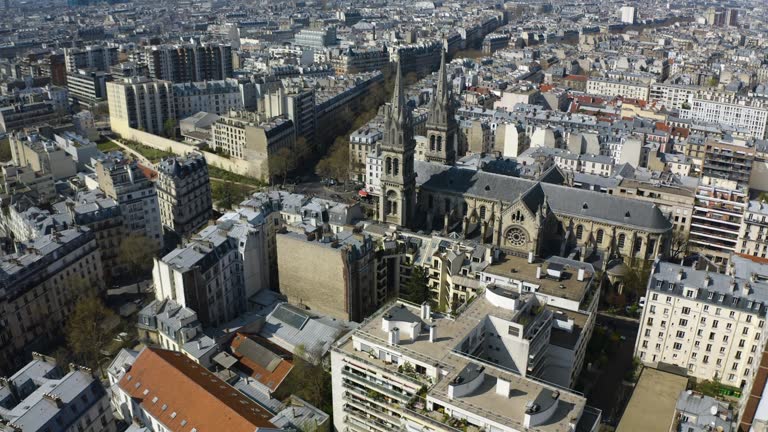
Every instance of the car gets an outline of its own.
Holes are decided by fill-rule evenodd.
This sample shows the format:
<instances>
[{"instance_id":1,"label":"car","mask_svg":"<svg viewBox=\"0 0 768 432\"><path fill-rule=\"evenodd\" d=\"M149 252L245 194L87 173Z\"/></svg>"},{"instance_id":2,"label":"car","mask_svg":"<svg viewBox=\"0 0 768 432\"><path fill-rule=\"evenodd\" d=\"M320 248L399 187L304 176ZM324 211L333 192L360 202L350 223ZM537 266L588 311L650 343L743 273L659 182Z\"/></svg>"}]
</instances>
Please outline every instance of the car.
<instances>
[{"instance_id":1,"label":"car","mask_svg":"<svg viewBox=\"0 0 768 432\"><path fill-rule=\"evenodd\" d=\"M646 303L646 296L645 298L644 296L640 298L638 304L640 308L644 308L644 307Z\"/></svg>"}]
</instances>

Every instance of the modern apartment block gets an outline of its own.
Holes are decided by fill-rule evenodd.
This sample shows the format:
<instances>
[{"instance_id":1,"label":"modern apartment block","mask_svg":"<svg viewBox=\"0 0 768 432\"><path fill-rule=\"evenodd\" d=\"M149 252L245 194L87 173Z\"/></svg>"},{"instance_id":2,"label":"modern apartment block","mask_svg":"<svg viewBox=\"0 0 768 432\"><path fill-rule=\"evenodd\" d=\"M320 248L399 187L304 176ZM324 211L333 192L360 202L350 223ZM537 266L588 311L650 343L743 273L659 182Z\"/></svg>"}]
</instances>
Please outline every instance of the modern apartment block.
<instances>
[{"instance_id":1,"label":"modern apartment block","mask_svg":"<svg viewBox=\"0 0 768 432\"><path fill-rule=\"evenodd\" d=\"M157 300L169 299L195 311L205 326L217 326L233 319L248 310L250 298L262 290L271 289L270 282L267 227L252 224L238 216L222 218L216 225L206 227L191 239L187 244L172 251L163 257L155 260L153 276Z\"/></svg>"},{"instance_id":2,"label":"modern apartment block","mask_svg":"<svg viewBox=\"0 0 768 432\"><path fill-rule=\"evenodd\" d=\"M230 45L216 44L200 44L172 45L157 45L146 48L146 56L151 78L177 83L207 81L212 80L222 80L233 77L232 49Z\"/></svg>"},{"instance_id":3,"label":"modern apartment block","mask_svg":"<svg viewBox=\"0 0 768 432\"><path fill-rule=\"evenodd\" d=\"M744 213L749 201L749 179L755 154L754 148L744 145L707 140L704 144L705 148L702 166L702 179L696 193L689 238L692 249L705 255L719 263L725 263L730 253L737 251Z\"/></svg>"},{"instance_id":4,"label":"modern apartment block","mask_svg":"<svg viewBox=\"0 0 768 432\"><path fill-rule=\"evenodd\" d=\"M185 156L176 156L163 159L157 166L159 176L156 183L160 213L161 223L166 230L182 237L188 236L206 225L212 214L212 202L210 181L207 163L202 154L196 153L191 153Z\"/></svg>"},{"instance_id":5,"label":"modern apartment block","mask_svg":"<svg viewBox=\"0 0 768 432\"><path fill-rule=\"evenodd\" d=\"M99 71L105 72L109 71L110 67L117 64L119 59L118 47L109 47L102 45L92 45L81 48L64 48L64 54L67 73L73 73L80 69L93 69Z\"/></svg>"},{"instance_id":6,"label":"modern apartment block","mask_svg":"<svg viewBox=\"0 0 768 432\"><path fill-rule=\"evenodd\" d=\"M106 87L106 83L112 80L112 76L102 71L83 69L78 69L67 74L67 87L69 94L69 100L74 103L78 103L87 107L91 107L97 103L105 101L107 97Z\"/></svg>"},{"instance_id":7,"label":"modern apartment block","mask_svg":"<svg viewBox=\"0 0 768 432\"><path fill-rule=\"evenodd\" d=\"M95 236L87 227L55 232L24 243L19 248L20 252L4 256L0 260L0 315L2 319L0 330L0 373L6 374L26 363L31 352L46 347L51 337L58 335L74 309L84 287L105 288L102 282L103 272L101 259Z\"/></svg>"},{"instance_id":8,"label":"modern apartment block","mask_svg":"<svg viewBox=\"0 0 768 432\"><path fill-rule=\"evenodd\" d=\"M56 105L49 101L36 102L25 104L17 104L0 108L0 132L4 132L8 133L48 122L60 117L60 113L57 112Z\"/></svg>"},{"instance_id":9,"label":"modern apartment block","mask_svg":"<svg viewBox=\"0 0 768 432\"><path fill-rule=\"evenodd\" d=\"M688 375L703 380L718 380L726 385L742 388L752 380L759 366L761 353L765 344L764 329L768 299L768 266L764 263L734 254L730 259L726 272L722 274L666 262L654 262L648 285L647 302L643 310L634 354L645 364L655 367L661 363L675 365L687 371Z\"/></svg>"},{"instance_id":10,"label":"modern apartment block","mask_svg":"<svg viewBox=\"0 0 768 432\"><path fill-rule=\"evenodd\" d=\"M728 126L745 132L756 139L764 139L768 137L768 106L756 99L748 99L727 94L701 92L692 98L690 109L681 109L680 118L700 122Z\"/></svg>"},{"instance_id":11,"label":"modern apartment block","mask_svg":"<svg viewBox=\"0 0 768 432\"><path fill-rule=\"evenodd\" d=\"M171 81L157 81L140 77L120 81L108 82L106 86L110 116L110 127L118 134L126 132L128 128L137 129L157 135L163 135L166 121L177 119L173 95L173 87Z\"/></svg>"},{"instance_id":12,"label":"modern apartment block","mask_svg":"<svg viewBox=\"0 0 768 432\"><path fill-rule=\"evenodd\" d=\"M294 44L298 46L306 47L310 48L321 49L338 44L336 31L335 27L330 26L322 29L313 29L307 28L301 30L296 34Z\"/></svg>"},{"instance_id":13,"label":"modern apartment block","mask_svg":"<svg viewBox=\"0 0 768 432\"><path fill-rule=\"evenodd\" d=\"M62 431L101 432L113 432L117 430L107 392L90 370L82 367L72 366L71 372L65 373L51 360L40 355L34 355L32 360L10 377L0 383L0 432L39 432Z\"/></svg>"},{"instance_id":14,"label":"modern apartment block","mask_svg":"<svg viewBox=\"0 0 768 432\"><path fill-rule=\"evenodd\" d=\"M293 149L296 139L295 129L292 121L280 117L267 120L257 114L243 111L238 111L221 118L211 126L212 136L211 149L224 152L233 158L250 161L253 165L252 174L257 177L269 178L272 173L270 156L274 155L277 151L284 148Z\"/></svg>"},{"instance_id":15,"label":"modern apartment block","mask_svg":"<svg viewBox=\"0 0 768 432\"><path fill-rule=\"evenodd\" d=\"M125 235L141 235L154 242L161 248L163 243L162 227L159 209L157 191L154 183L149 180L136 162L110 153L96 163L96 170L99 187L107 196L118 202L122 216Z\"/></svg>"},{"instance_id":16,"label":"modern apartment block","mask_svg":"<svg viewBox=\"0 0 768 432\"><path fill-rule=\"evenodd\" d=\"M182 119L202 111L221 115L233 110L241 110L245 107L241 86L237 80L231 79L184 83L173 84L173 92L177 118Z\"/></svg>"},{"instance_id":17,"label":"modern apartment block","mask_svg":"<svg viewBox=\"0 0 768 432\"><path fill-rule=\"evenodd\" d=\"M554 320L554 314L540 303L535 295L493 286L455 315L434 314L427 304L419 306L398 302L387 305L364 321L358 328L337 342L331 352L334 418L334 427L340 431L380 431L403 430L424 431L490 430L509 432L536 431L596 431L600 424L601 411L587 406L585 396L526 375L529 362L541 359L554 326L562 325Z\"/></svg>"}]
</instances>

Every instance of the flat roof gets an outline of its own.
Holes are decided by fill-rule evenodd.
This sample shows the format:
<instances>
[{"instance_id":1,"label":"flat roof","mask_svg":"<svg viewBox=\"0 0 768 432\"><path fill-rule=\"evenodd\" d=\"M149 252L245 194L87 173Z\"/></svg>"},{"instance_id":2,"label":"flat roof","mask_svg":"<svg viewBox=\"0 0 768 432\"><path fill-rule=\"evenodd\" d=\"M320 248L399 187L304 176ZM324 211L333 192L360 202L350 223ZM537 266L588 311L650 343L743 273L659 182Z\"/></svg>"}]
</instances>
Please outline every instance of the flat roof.
<instances>
[{"instance_id":1,"label":"flat roof","mask_svg":"<svg viewBox=\"0 0 768 432\"><path fill-rule=\"evenodd\" d=\"M627 407L615 432L631 432L643 430L654 431L665 431L669 430L673 420L677 400L681 392L685 390L687 385L688 378L650 368L644 368Z\"/></svg>"},{"instance_id":2,"label":"flat roof","mask_svg":"<svg viewBox=\"0 0 768 432\"><path fill-rule=\"evenodd\" d=\"M497 262L486 267L484 271L488 273L520 280L539 286L540 293L580 302L585 296L589 285L589 281L592 277L592 266L585 263L580 263L585 270L585 281L578 281L578 269L575 262L571 263L543 261L528 263L527 259L512 255L508 255ZM547 268L563 272L560 280L547 276ZM537 279L536 274L538 265L542 265L543 278Z\"/></svg>"}]
</instances>

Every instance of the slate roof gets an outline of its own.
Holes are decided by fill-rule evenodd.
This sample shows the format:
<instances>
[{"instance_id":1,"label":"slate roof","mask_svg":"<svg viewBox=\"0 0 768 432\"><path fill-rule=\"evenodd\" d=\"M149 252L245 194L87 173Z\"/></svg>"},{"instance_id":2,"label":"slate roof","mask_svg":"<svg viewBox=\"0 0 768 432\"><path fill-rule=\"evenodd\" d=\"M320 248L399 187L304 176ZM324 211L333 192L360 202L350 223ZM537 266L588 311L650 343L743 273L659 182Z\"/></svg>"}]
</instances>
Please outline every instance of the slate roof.
<instances>
[{"instance_id":1,"label":"slate roof","mask_svg":"<svg viewBox=\"0 0 768 432\"><path fill-rule=\"evenodd\" d=\"M486 199L490 201L512 204L522 198L526 206L535 210L545 195L551 209L557 214L611 223L653 232L666 232L672 228L672 224L654 204L576 188L512 177L481 171L477 171L417 161L415 167L419 187L425 190L467 195Z\"/></svg>"}]
</instances>

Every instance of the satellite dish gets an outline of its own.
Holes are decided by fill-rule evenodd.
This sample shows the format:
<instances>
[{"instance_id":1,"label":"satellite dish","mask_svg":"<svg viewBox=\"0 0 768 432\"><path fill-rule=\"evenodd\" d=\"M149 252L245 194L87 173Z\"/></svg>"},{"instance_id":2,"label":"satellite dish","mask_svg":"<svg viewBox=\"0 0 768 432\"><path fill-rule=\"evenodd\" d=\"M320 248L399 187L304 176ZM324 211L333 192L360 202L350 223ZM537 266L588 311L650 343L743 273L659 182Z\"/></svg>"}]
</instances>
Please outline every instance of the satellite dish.
<instances>
[{"instance_id":1,"label":"satellite dish","mask_svg":"<svg viewBox=\"0 0 768 432\"><path fill-rule=\"evenodd\" d=\"M718 406L717 405L713 405L710 409L710 414L714 416L718 414L719 410Z\"/></svg>"}]
</instances>

